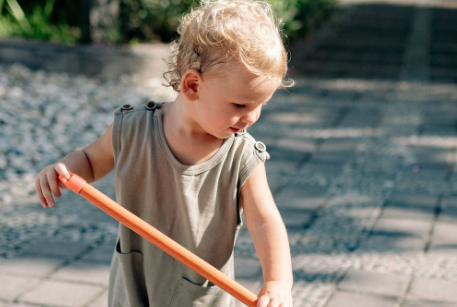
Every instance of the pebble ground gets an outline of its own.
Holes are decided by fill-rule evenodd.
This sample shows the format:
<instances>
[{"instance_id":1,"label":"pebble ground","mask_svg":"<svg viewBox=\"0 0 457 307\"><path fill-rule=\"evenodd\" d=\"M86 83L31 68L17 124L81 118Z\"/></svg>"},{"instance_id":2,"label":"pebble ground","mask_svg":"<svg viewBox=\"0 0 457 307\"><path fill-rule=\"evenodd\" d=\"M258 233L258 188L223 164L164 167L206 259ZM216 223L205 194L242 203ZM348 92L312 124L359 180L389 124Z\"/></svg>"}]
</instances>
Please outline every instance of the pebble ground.
<instances>
[{"instance_id":1,"label":"pebble ground","mask_svg":"<svg viewBox=\"0 0 457 307\"><path fill-rule=\"evenodd\" d=\"M293 293L295 307L435 307L457 307L457 23L457 3L451 0L431 1L364 1L347 0L340 3L345 12L336 24L319 33L317 41L307 42L292 50L291 72L296 80L295 88L278 92L265 109L260 120L250 131L258 139L266 143L272 158L267 163L269 182L288 230L291 247L295 282ZM81 147L97 138L112 120L112 110L126 102L140 104L148 100L172 100L173 94L160 86L161 80L153 78L139 87L131 77L98 78L30 70L18 64L0 68L0 307L107 307L107 288L109 264L117 231L116 222L72 192L65 193L54 209L42 209L34 194L34 175L43 167L70 151ZM253 291L258 291L262 281L261 269L248 233L244 228L235 250L238 280ZM94 185L114 199L112 174Z\"/></svg>"}]
</instances>

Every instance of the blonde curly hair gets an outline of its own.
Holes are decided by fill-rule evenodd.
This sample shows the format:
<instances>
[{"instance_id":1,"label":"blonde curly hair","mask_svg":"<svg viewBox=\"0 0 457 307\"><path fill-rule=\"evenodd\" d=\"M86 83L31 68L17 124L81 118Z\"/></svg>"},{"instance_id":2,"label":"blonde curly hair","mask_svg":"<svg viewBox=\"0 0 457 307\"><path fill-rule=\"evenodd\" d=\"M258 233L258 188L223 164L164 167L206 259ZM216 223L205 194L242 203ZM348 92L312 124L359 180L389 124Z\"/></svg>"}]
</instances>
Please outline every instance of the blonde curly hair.
<instances>
[{"instance_id":1,"label":"blonde curly hair","mask_svg":"<svg viewBox=\"0 0 457 307\"><path fill-rule=\"evenodd\" d=\"M215 65L238 61L254 74L261 76L265 76L278 82L278 87L288 87L293 86L293 80L285 78L288 58L279 31L280 22L275 19L270 5L267 1L244 0L202 0L200 7L183 16L181 24L178 29L180 37L172 43L172 55L169 62L170 70L163 75L170 85L175 91L180 92L181 77L189 69L197 69L202 75L214 73L209 69Z\"/></svg>"}]
</instances>

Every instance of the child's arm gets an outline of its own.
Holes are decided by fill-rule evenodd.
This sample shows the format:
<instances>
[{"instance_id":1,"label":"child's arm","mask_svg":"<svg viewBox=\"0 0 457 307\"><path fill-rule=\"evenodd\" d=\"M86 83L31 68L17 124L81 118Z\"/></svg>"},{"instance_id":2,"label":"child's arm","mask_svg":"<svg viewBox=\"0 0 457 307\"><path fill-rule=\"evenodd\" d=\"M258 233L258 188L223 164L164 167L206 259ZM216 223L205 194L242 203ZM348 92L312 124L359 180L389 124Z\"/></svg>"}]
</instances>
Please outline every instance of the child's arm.
<instances>
[{"instance_id":1,"label":"child's arm","mask_svg":"<svg viewBox=\"0 0 457 307\"><path fill-rule=\"evenodd\" d=\"M93 182L99 180L110 172L114 167L114 155L112 147L112 138L111 140L112 125L107 130L104 135L86 147L81 150L72 152L55 164L48 165L36 176L35 185L37 195L43 207L54 207L55 203L52 194L56 197L61 197L60 191L66 187L63 184L59 184L58 175L70 178L69 170L70 171L82 177L88 182Z\"/></svg>"},{"instance_id":2,"label":"child's arm","mask_svg":"<svg viewBox=\"0 0 457 307\"><path fill-rule=\"evenodd\" d=\"M265 167L262 162L251 174L241 190L241 200L244 210L246 224L254 242L256 250L260 260L263 271L264 279L264 285L259 293L258 307L276 306L287 307L292 307L292 299L291 290L293 282L290 249L286 230L269 188L266 176Z\"/></svg>"}]
</instances>

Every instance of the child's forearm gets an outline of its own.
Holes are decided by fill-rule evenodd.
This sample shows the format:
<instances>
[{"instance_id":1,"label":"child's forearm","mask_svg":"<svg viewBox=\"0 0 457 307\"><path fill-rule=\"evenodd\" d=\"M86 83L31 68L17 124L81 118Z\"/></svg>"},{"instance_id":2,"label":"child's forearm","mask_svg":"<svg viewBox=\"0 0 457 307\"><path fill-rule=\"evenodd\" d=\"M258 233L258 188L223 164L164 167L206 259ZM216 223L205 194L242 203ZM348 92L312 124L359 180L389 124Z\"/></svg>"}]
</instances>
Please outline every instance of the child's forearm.
<instances>
[{"instance_id":1,"label":"child's forearm","mask_svg":"<svg viewBox=\"0 0 457 307\"><path fill-rule=\"evenodd\" d=\"M283 221L280 219L272 219L251 230L251 235L253 238L254 244L261 263L265 283L272 281L278 281L286 284L292 287L293 281L291 260L290 249L286 230Z\"/></svg>"}]
</instances>

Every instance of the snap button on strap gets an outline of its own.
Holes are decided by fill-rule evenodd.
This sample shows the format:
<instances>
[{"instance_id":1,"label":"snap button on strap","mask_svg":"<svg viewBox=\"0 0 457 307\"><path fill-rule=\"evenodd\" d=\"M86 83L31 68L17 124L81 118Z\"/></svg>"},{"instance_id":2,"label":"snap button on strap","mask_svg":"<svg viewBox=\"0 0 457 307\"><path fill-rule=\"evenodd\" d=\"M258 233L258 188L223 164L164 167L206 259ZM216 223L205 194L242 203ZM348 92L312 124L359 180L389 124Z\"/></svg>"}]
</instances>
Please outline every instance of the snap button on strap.
<instances>
[{"instance_id":1,"label":"snap button on strap","mask_svg":"<svg viewBox=\"0 0 457 307\"><path fill-rule=\"evenodd\" d=\"M145 107L147 110L151 111L155 110L158 106L158 104L156 102L152 101L151 101L147 103Z\"/></svg>"},{"instance_id":2,"label":"snap button on strap","mask_svg":"<svg viewBox=\"0 0 457 307\"><path fill-rule=\"evenodd\" d=\"M266 146L263 142L257 141L254 145L255 148L260 152L265 152L267 147Z\"/></svg>"},{"instance_id":3,"label":"snap button on strap","mask_svg":"<svg viewBox=\"0 0 457 307\"><path fill-rule=\"evenodd\" d=\"M121 110L125 110L125 111L133 109L133 106L129 104L124 104L121 108Z\"/></svg>"}]
</instances>

